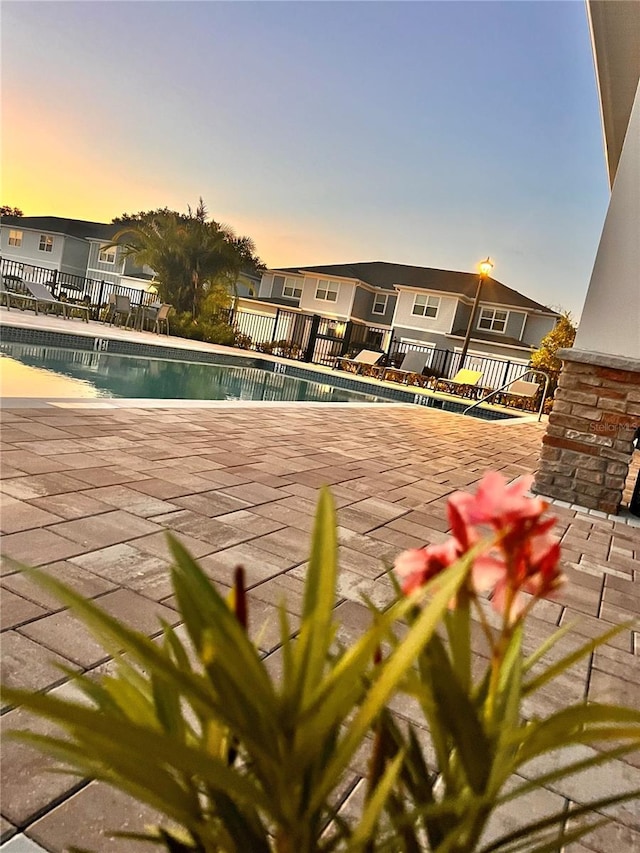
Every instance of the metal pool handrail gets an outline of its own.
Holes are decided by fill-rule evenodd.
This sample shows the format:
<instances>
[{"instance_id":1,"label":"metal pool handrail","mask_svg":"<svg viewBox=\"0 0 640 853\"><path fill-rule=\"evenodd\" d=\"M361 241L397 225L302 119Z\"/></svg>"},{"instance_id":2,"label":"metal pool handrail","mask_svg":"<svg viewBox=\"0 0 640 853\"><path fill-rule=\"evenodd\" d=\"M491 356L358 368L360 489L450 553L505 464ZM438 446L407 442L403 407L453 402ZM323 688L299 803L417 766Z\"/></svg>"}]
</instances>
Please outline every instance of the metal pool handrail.
<instances>
[{"instance_id":1,"label":"metal pool handrail","mask_svg":"<svg viewBox=\"0 0 640 853\"><path fill-rule=\"evenodd\" d=\"M482 403L485 402L495 395L502 391L515 382L529 375L536 375L544 377L544 389L541 398L538 414L538 421L540 421L544 404L547 394L549 382L549 378L548 374L541 370L533 369L529 368L519 376L512 378L497 389L495 389L468 407L462 413L466 415L471 410L477 407Z\"/></svg>"}]
</instances>

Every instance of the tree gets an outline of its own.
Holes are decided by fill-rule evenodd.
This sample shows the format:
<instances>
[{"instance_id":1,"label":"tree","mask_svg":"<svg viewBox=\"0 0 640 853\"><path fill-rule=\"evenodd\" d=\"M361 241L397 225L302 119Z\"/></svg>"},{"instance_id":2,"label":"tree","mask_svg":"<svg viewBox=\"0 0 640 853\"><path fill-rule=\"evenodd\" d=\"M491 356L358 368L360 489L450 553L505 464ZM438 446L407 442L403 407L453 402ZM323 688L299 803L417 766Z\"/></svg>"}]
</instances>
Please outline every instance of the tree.
<instances>
[{"instance_id":1,"label":"tree","mask_svg":"<svg viewBox=\"0 0 640 853\"><path fill-rule=\"evenodd\" d=\"M2 205L0 208L0 216L4 216L21 217L24 215L22 210L18 208L7 205Z\"/></svg>"},{"instance_id":2,"label":"tree","mask_svg":"<svg viewBox=\"0 0 640 853\"><path fill-rule=\"evenodd\" d=\"M531 366L546 371L559 372L562 366L562 361L555 355L559 349L572 347L575 339L577 328L572 319L570 312L564 310L561 314L555 326L542 340L539 348L532 353L531 360Z\"/></svg>"},{"instance_id":3,"label":"tree","mask_svg":"<svg viewBox=\"0 0 640 853\"><path fill-rule=\"evenodd\" d=\"M137 264L151 267L157 274L157 287L162 300L172 303L178 312L190 311L194 318L200 314L206 293L215 285L223 286L231 296L240 270L260 268L261 262L255 254L254 243L247 237L237 237L230 228L208 218L206 207L201 198L195 212L189 207L186 215L166 208L115 218L114 223L125 226L114 235L113 244L122 246L125 257L131 257Z\"/></svg>"}]
</instances>

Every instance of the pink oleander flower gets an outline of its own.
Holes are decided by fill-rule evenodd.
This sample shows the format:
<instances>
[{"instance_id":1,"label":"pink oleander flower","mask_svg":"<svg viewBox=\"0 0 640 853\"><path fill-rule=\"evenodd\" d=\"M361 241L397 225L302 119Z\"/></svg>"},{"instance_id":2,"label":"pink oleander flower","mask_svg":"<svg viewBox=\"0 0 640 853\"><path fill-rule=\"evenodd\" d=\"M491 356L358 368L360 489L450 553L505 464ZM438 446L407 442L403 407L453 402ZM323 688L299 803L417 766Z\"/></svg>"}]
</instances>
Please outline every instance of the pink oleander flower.
<instances>
[{"instance_id":1,"label":"pink oleander flower","mask_svg":"<svg viewBox=\"0 0 640 853\"><path fill-rule=\"evenodd\" d=\"M457 560L463 554L463 549L455 539L451 538L441 545L433 545L418 549L411 549L403 552L396 558L394 566L396 574L401 579L401 587L404 594L409 594L423 585Z\"/></svg>"},{"instance_id":2,"label":"pink oleander flower","mask_svg":"<svg viewBox=\"0 0 640 853\"><path fill-rule=\"evenodd\" d=\"M494 537L486 552L477 556L470 571L471 586L475 594L488 591L494 608L502 614L508 609L508 618L511 623L521 615L526 603L521 593L526 591L537 598L551 596L565 580L559 568L560 543L550 532L555 523L555 517L541 518L549 506L544 500L525 496L531 484L531 478L521 478L510 484L498 472L488 472L481 481L475 495L457 491L448 500L448 511L453 537L443 544L405 552L396 559L395 569L402 582L403 592L408 593L421 586L446 568L493 531Z\"/></svg>"}]
</instances>

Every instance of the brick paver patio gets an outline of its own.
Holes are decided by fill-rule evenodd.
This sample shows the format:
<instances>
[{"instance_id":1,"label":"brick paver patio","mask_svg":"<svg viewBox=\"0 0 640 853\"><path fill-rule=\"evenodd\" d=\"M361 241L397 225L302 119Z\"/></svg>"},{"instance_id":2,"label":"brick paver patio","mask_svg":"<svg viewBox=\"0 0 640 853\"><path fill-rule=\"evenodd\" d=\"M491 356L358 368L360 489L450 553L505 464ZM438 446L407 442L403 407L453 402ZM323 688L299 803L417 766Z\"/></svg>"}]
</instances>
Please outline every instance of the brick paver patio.
<instances>
[{"instance_id":1,"label":"brick paver patio","mask_svg":"<svg viewBox=\"0 0 640 853\"><path fill-rule=\"evenodd\" d=\"M445 503L453 489L472 487L489 467L513 477L534 471L544 427L534 423L486 423L417 406L282 406L271 407L159 408L33 408L2 411L2 504L3 560L2 631L3 677L8 683L45 690L65 691L64 679L51 662L61 662L82 672L105 664L102 651L55 602L16 571L12 559L43 566L151 635L158 633L158 617L178 623L167 579L166 529L175 530L215 580L227 585L232 567L244 563L250 585L252 627L264 652L278 665L276 606L285 594L294 630L299 613L310 529L318 487L330 483L339 509L341 570L337 609L345 639L358 633L368 618L361 593L384 605L391 595L384 564L405 548L442 540L446 536ZM143 850L131 842L108 840L100 834L103 829L135 829L154 819L152 813L104 787L45 772L52 762L9 741L3 748L2 819L3 851L58 851L71 844L99 851ZM562 649L639 613L640 522L557 506L569 586L560 601L544 603L530 620L528 642L533 646L559 625L578 620ZM582 697L640 705L639 643L637 633L628 629L566 675L558 688L540 694L530 711L546 711ZM528 816L640 785L640 757L633 756L583 777L575 777L529 798ZM570 850L607 852L640 850L640 810L635 802L612 809L615 821ZM44 732L48 727L17 709L4 709L4 729L25 726ZM355 764L344 788L345 810L361 795L363 766ZM397 713L411 718L415 711L409 703L398 702ZM518 816L506 811L495 824L511 825Z\"/></svg>"}]
</instances>

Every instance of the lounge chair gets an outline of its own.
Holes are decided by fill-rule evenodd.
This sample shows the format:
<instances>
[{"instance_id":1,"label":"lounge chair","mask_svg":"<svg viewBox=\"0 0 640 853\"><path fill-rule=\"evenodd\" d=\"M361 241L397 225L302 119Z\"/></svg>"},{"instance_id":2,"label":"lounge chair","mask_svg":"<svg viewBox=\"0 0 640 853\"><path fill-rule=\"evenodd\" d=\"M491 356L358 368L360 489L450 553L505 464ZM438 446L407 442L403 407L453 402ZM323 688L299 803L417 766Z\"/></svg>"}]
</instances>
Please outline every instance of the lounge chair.
<instances>
[{"instance_id":1,"label":"lounge chair","mask_svg":"<svg viewBox=\"0 0 640 853\"><path fill-rule=\"evenodd\" d=\"M44 284L34 282L22 281L24 286L28 293L20 294L5 290L1 285L2 299L10 310L12 301L22 309L26 303L38 314L40 309L60 308L64 317L67 318L69 309L78 310L83 314L83 318L87 323L89 319L89 307L85 305L77 305L62 301L56 299Z\"/></svg>"},{"instance_id":2,"label":"lounge chair","mask_svg":"<svg viewBox=\"0 0 640 853\"><path fill-rule=\"evenodd\" d=\"M88 323L90 310L89 305L73 303L56 299L45 285L41 283L24 281L24 284L31 295L35 303L35 313L38 314L38 308L42 306L49 308L58 307L62 309L62 313L65 318L70 316L69 311L79 311L84 321Z\"/></svg>"},{"instance_id":3,"label":"lounge chair","mask_svg":"<svg viewBox=\"0 0 640 853\"><path fill-rule=\"evenodd\" d=\"M34 302L33 298L24 295L24 293L9 289L5 286L6 280L10 280L16 284L18 280L21 286L23 286L21 279L17 280L14 276L9 276L5 277L0 275L0 305L5 305L9 311L13 305L23 309L25 306L25 302Z\"/></svg>"},{"instance_id":4,"label":"lounge chair","mask_svg":"<svg viewBox=\"0 0 640 853\"><path fill-rule=\"evenodd\" d=\"M406 384L418 384L423 385L431 378L422 375L427 360L430 354L426 352L417 350L410 350L405 354L399 367L390 367L380 368L380 378L393 381L400 381Z\"/></svg>"},{"instance_id":5,"label":"lounge chair","mask_svg":"<svg viewBox=\"0 0 640 853\"><path fill-rule=\"evenodd\" d=\"M483 372L466 369L461 369L451 379L440 378L436 384L436 390L448 391L463 396L473 396L474 392L479 389L479 383L483 375Z\"/></svg>"},{"instance_id":6,"label":"lounge chair","mask_svg":"<svg viewBox=\"0 0 640 853\"><path fill-rule=\"evenodd\" d=\"M349 372L358 373L362 373L366 370L370 371L372 367L376 365L384 353L364 349L353 358L341 357L337 358L333 368L342 367Z\"/></svg>"},{"instance_id":7,"label":"lounge chair","mask_svg":"<svg viewBox=\"0 0 640 853\"><path fill-rule=\"evenodd\" d=\"M516 380L506 388L500 394L497 401L506 406L513 405L517 406L521 402L525 403L522 407L532 404L535 411L535 401L541 389L541 385L536 381Z\"/></svg>"}]
</instances>

